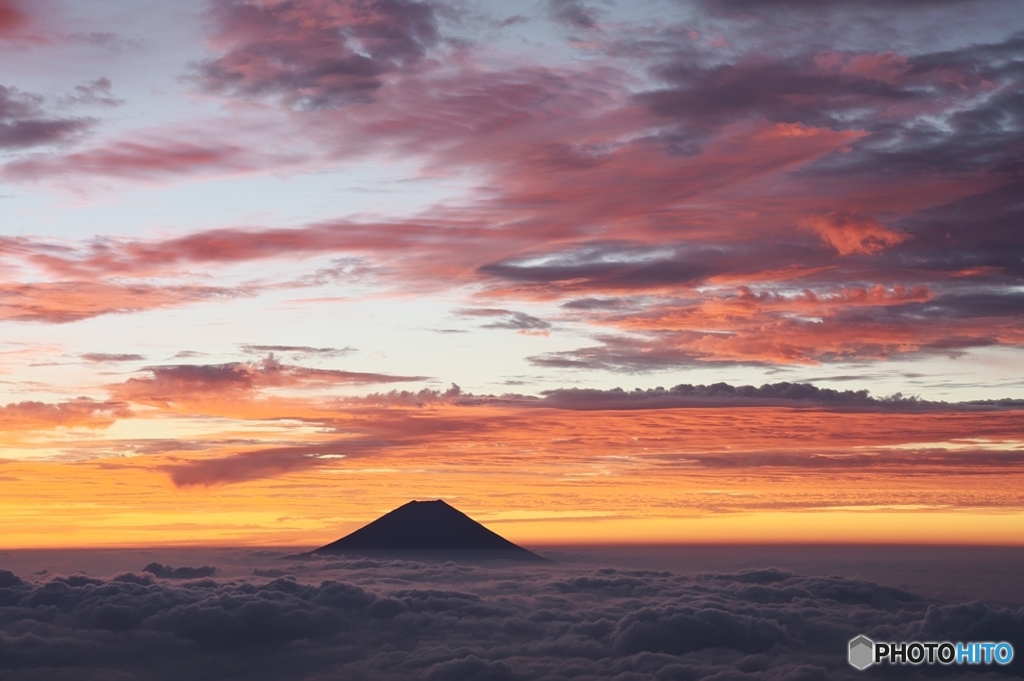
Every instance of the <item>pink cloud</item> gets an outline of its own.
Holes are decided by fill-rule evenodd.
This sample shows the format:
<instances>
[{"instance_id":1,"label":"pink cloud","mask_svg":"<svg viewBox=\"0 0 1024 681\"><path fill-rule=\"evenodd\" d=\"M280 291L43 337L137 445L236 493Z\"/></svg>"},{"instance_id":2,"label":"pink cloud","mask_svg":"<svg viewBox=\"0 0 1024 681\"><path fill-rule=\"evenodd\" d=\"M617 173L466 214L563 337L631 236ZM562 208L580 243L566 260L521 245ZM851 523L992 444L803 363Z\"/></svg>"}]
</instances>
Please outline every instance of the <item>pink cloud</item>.
<instances>
[{"instance_id":1,"label":"pink cloud","mask_svg":"<svg viewBox=\"0 0 1024 681\"><path fill-rule=\"evenodd\" d=\"M381 87L386 74L415 65L439 39L433 5L405 0L345 0L341 2L325 2L321 0L298 0L239 2L216 0L209 14L216 24L217 32L210 44L223 55L196 65L196 79L206 90L246 97L274 96L295 109L317 109L370 100L373 91Z\"/></svg>"},{"instance_id":2,"label":"pink cloud","mask_svg":"<svg viewBox=\"0 0 1024 681\"><path fill-rule=\"evenodd\" d=\"M28 15L22 8L22 3L18 0L0 0L0 38L14 34L21 29L28 25L29 21Z\"/></svg>"},{"instance_id":3,"label":"pink cloud","mask_svg":"<svg viewBox=\"0 0 1024 681\"><path fill-rule=\"evenodd\" d=\"M949 320L933 314L922 320L921 307L912 303L891 312L883 305L864 309L842 306L819 318L783 312L737 310L738 314L707 314L699 305L622 315L608 320L607 325L632 333L628 336L612 335L599 336L600 345L532 357L530 361L539 366L643 372L704 363L739 363L773 365L882 360L926 354L955 354L966 349L996 345L1020 346L1024 341L1024 333L1006 314L955 319L952 305L935 304L937 310L948 310Z\"/></svg>"},{"instance_id":4,"label":"pink cloud","mask_svg":"<svg viewBox=\"0 0 1024 681\"><path fill-rule=\"evenodd\" d=\"M878 221L868 216L835 211L826 215L806 218L801 224L806 228L818 234L824 242L830 245L842 256L857 254L871 255L909 240L910 235L897 232L888 228Z\"/></svg>"},{"instance_id":5,"label":"pink cloud","mask_svg":"<svg viewBox=\"0 0 1024 681\"><path fill-rule=\"evenodd\" d=\"M9 162L0 167L0 174L12 181L22 181L64 176L81 177L114 177L134 180L155 181L198 172L213 173L236 172L253 168L253 161L246 159L244 149L236 145L212 144L208 145L182 142L117 142L107 146L62 155L37 155Z\"/></svg>"},{"instance_id":6,"label":"pink cloud","mask_svg":"<svg viewBox=\"0 0 1024 681\"><path fill-rule=\"evenodd\" d=\"M281 129L300 129L320 145L317 164L370 155L418 159L428 174L480 178L467 199L437 205L410 219L331 219L288 229L230 226L168 239L101 239L62 248L30 239L11 240L10 256L64 281L85 282L83 295L32 306L53 284L10 284L7 317L62 320L201 300L172 284L163 293L143 286L138 308L121 306L110 278L184 277L199 263L216 273L237 263L278 260L290 266L328 254L357 260L381 287L420 294L469 283L478 287L477 299L465 309L500 311L485 326L544 334L557 323L516 312L516 299L558 301L613 296L627 301L626 309L565 308L577 323L644 334L652 356L671 361L809 362L930 352L1019 341L1007 322L1020 312L1019 294L999 288L1021 277L1014 213L1016 128L991 123L1016 119L1019 74L1005 68L1005 55L1020 52L1015 41L905 57L895 54L746 50L740 40L710 63L701 45L679 45L682 27L636 30L610 24L592 32L606 53L583 64L506 64L474 60L487 46L447 47L434 5L397 1L216 2L212 6L214 58L195 66L196 81L208 90L281 114ZM8 164L6 172L34 178L56 173L143 177L158 182L180 174L267 169L272 164L242 142L163 143L155 136L59 156L35 156ZM616 60L627 51L657 83L643 93ZM551 4L562 19L589 17L585 3ZM636 347L618 339L601 350L608 357L631 357ZM923 115L942 115L949 131L921 127ZM313 272L301 285L327 281ZM269 97L285 109L264 106Z\"/></svg>"},{"instance_id":7,"label":"pink cloud","mask_svg":"<svg viewBox=\"0 0 1024 681\"><path fill-rule=\"evenodd\" d=\"M850 55L833 52L823 52L814 56L814 65L823 72L858 76L891 84L897 83L912 68L906 57L890 52L883 53L870 53Z\"/></svg>"},{"instance_id":8,"label":"pink cloud","mask_svg":"<svg viewBox=\"0 0 1024 681\"><path fill-rule=\"evenodd\" d=\"M120 284L80 280L76 281L41 282L31 283L0 282L0 320L68 323L101 315L130 313L217 299L226 299L250 293L244 290L184 285L159 286L144 284Z\"/></svg>"},{"instance_id":9,"label":"pink cloud","mask_svg":"<svg viewBox=\"0 0 1024 681\"><path fill-rule=\"evenodd\" d=\"M118 419L130 417L131 413L125 403L110 401L102 402L84 398L57 403L47 403L35 401L28 401L0 406L0 430L9 431L25 431L48 430L60 427L65 428L79 428L102 429L109 427Z\"/></svg>"}]
</instances>

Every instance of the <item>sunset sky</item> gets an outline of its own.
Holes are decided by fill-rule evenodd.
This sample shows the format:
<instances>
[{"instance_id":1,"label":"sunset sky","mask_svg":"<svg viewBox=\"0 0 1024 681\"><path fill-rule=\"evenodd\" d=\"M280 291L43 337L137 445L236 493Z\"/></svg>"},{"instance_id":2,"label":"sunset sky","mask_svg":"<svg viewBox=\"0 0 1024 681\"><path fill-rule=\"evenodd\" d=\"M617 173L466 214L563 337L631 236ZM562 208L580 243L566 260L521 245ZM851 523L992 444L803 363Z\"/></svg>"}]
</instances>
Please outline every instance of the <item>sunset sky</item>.
<instances>
[{"instance_id":1,"label":"sunset sky","mask_svg":"<svg viewBox=\"0 0 1024 681\"><path fill-rule=\"evenodd\" d=\"M500 533L524 544L592 542L870 542L1024 544L1024 7L1019 0L535 0L87 0L0 0L0 545L9 548L181 544L314 545L332 540L408 500L442 498Z\"/></svg>"}]
</instances>

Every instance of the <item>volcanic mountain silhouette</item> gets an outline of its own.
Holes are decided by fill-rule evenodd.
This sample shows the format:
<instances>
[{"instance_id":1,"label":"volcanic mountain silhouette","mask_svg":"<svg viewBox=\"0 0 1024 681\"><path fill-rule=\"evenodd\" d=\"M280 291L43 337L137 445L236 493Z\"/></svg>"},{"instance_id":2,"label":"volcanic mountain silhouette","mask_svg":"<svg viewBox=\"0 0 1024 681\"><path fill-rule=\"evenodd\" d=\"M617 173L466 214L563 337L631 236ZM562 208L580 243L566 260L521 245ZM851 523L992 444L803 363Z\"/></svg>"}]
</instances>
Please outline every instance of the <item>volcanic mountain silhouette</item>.
<instances>
[{"instance_id":1,"label":"volcanic mountain silhouette","mask_svg":"<svg viewBox=\"0 0 1024 681\"><path fill-rule=\"evenodd\" d=\"M312 551L305 555L342 554L385 555L407 557L446 559L497 559L550 562L544 558L505 539L441 500L428 501L411 501L390 512L341 539Z\"/></svg>"}]
</instances>

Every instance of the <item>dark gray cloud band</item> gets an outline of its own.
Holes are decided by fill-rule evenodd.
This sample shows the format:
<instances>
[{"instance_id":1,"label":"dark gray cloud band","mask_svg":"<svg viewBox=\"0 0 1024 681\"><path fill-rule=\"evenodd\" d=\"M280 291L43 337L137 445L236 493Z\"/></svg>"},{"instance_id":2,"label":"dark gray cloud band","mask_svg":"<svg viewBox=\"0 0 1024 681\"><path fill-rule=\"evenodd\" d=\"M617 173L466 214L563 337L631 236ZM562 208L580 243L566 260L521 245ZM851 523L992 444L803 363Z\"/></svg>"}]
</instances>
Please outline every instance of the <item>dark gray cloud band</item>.
<instances>
[{"instance_id":1,"label":"dark gray cloud band","mask_svg":"<svg viewBox=\"0 0 1024 681\"><path fill-rule=\"evenodd\" d=\"M37 584L0 570L0 664L6 681L66 679L329 679L612 679L640 681L675 679L863 679L846 661L846 641L861 633L878 640L987 640L1024 642L1024 611L974 602L946 604L891 587L847 577L809 577L774 568L686 575L648 570L559 571L351 560L312 566L297 565L280 572L316 570L358 576L359 585L333 579L306 584L289 575L273 579L168 581L131 573L105 580L81 576L59 577ZM1005 678L1022 673L1019 659L1010 666L968 669L919 666L873 670L888 678Z\"/></svg>"}]
</instances>

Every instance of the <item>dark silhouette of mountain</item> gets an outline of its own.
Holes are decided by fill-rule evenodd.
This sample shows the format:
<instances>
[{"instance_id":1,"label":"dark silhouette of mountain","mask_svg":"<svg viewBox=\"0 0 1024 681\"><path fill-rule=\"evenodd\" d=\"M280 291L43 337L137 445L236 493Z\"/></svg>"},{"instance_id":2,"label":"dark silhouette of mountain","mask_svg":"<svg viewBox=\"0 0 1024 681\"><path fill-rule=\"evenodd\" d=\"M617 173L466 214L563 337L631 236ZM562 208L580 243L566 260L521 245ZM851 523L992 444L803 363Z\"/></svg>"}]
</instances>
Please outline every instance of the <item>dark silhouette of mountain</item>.
<instances>
[{"instance_id":1,"label":"dark silhouette of mountain","mask_svg":"<svg viewBox=\"0 0 1024 681\"><path fill-rule=\"evenodd\" d=\"M441 500L428 501L411 501L335 542L314 550L304 555L343 554L384 555L406 557L444 559L498 559L551 562L544 558L505 539Z\"/></svg>"}]
</instances>

